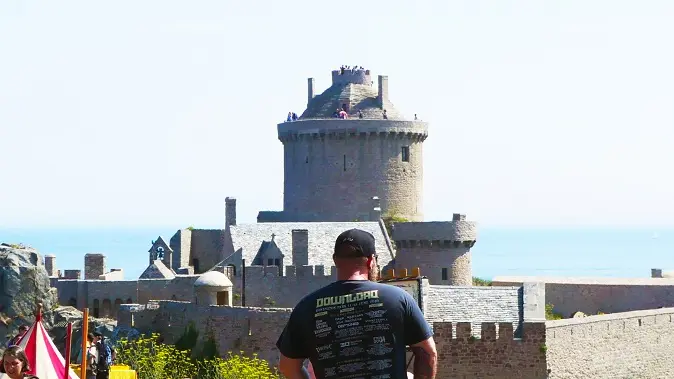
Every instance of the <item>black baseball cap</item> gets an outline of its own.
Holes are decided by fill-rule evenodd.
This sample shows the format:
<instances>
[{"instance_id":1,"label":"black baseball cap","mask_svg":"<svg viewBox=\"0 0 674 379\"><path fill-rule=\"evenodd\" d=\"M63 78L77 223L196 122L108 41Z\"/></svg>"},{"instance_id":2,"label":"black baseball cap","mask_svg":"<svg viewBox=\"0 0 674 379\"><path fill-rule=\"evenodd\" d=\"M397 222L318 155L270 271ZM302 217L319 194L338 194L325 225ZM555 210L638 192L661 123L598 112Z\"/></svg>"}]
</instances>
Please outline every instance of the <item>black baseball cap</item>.
<instances>
[{"instance_id":1,"label":"black baseball cap","mask_svg":"<svg viewBox=\"0 0 674 379\"><path fill-rule=\"evenodd\" d=\"M377 256L375 248L375 239L373 235L368 232L358 229L350 229L340 234L336 239L334 251L334 257L346 258L357 257L366 257Z\"/></svg>"}]
</instances>

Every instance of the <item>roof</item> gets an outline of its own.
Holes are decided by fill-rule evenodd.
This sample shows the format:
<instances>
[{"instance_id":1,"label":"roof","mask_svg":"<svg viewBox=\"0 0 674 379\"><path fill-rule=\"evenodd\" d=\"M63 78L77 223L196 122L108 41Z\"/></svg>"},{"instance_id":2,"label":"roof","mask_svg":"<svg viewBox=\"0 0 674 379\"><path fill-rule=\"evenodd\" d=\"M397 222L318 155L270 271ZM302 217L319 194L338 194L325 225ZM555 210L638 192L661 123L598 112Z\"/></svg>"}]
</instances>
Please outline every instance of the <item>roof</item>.
<instances>
[{"instance_id":1,"label":"roof","mask_svg":"<svg viewBox=\"0 0 674 379\"><path fill-rule=\"evenodd\" d=\"M387 112L387 118L391 120L404 120L405 118L397 111L392 103L387 101L383 108L378 103L378 89L370 85L347 83L338 83L333 85L321 94L314 97L309 103L307 108L300 117L301 119L316 118L332 118L333 113L337 108L341 108L343 103L350 104L348 112L350 118L358 118L358 111L362 111L364 119L382 119L382 112L385 108Z\"/></svg>"},{"instance_id":2,"label":"roof","mask_svg":"<svg viewBox=\"0 0 674 379\"><path fill-rule=\"evenodd\" d=\"M209 271L199 276L194 283L193 287L209 288L213 288L232 287L233 285L227 276L223 273L216 271Z\"/></svg>"},{"instance_id":3,"label":"roof","mask_svg":"<svg viewBox=\"0 0 674 379\"><path fill-rule=\"evenodd\" d=\"M362 229L374 235L377 252L379 256L379 263L382 268L392 260L392 253L387 247L386 238L378 222L280 222L276 223L263 223L234 225L230 226L234 252L242 248L242 258L252 263L260 248L262 241L271 241L273 233L275 243L284 255L284 265L292 265L292 229L303 229L308 231L309 247L308 245L309 265L322 265L329 267L334 265L332 258L335 240L343 231L354 228Z\"/></svg>"},{"instance_id":4,"label":"roof","mask_svg":"<svg viewBox=\"0 0 674 379\"><path fill-rule=\"evenodd\" d=\"M171 279L175 278L174 272L170 269L160 260L156 260L151 264L149 265L139 278L140 279Z\"/></svg>"}]
</instances>

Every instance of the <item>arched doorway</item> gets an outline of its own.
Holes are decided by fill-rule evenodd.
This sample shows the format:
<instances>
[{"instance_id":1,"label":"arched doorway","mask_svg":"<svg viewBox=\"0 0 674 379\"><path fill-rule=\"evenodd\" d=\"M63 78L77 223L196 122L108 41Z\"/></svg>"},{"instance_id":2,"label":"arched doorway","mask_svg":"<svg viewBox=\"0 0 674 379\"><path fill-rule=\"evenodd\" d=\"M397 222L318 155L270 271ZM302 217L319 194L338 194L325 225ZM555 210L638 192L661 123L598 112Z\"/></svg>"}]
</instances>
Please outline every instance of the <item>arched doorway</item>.
<instances>
[{"instance_id":1,"label":"arched doorway","mask_svg":"<svg viewBox=\"0 0 674 379\"><path fill-rule=\"evenodd\" d=\"M112 305L110 300L108 299L104 299L102 303L101 312L102 317L107 318L111 317L112 309Z\"/></svg>"},{"instance_id":2,"label":"arched doorway","mask_svg":"<svg viewBox=\"0 0 674 379\"><path fill-rule=\"evenodd\" d=\"M99 318L100 316L100 303L98 299L94 299L93 302L93 317L95 318Z\"/></svg>"}]
</instances>

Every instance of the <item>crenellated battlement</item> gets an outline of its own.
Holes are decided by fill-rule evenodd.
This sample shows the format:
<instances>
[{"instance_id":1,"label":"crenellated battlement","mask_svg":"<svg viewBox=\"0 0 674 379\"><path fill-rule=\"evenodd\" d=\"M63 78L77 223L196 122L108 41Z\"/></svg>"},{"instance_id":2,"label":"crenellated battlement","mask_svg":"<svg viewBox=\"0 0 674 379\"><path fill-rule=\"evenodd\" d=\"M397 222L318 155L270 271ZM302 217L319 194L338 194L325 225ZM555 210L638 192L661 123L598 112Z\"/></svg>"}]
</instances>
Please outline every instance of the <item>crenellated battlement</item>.
<instances>
[{"instance_id":1,"label":"crenellated battlement","mask_svg":"<svg viewBox=\"0 0 674 379\"><path fill-rule=\"evenodd\" d=\"M352 69L344 70L332 70L332 84L349 84L372 85L372 80L370 70Z\"/></svg>"},{"instance_id":2,"label":"crenellated battlement","mask_svg":"<svg viewBox=\"0 0 674 379\"><path fill-rule=\"evenodd\" d=\"M470 248L475 244L477 237L477 222L465 221L465 215L455 214L452 221L414 222L395 223L393 226L392 238L398 247L414 248L415 247Z\"/></svg>"},{"instance_id":3,"label":"crenellated battlement","mask_svg":"<svg viewBox=\"0 0 674 379\"><path fill-rule=\"evenodd\" d=\"M246 279L247 281L256 278L273 277L286 278L301 278L309 280L312 278L320 278L318 279L330 278L336 276L336 266L327 267L323 265L301 265L303 266L288 265L283 267L277 266L260 266L254 265L245 267Z\"/></svg>"},{"instance_id":4,"label":"crenellated battlement","mask_svg":"<svg viewBox=\"0 0 674 379\"><path fill-rule=\"evenodd\" d=\"M473 333L471 322L434 322L433 325L434 336L436 340L451 341L453 343L463 343L467 341L494 342L511 343L517 341L539 343L545 343L546 333L546 327L544 322L526 322L522 324L522 337L518 338L514 337L514 330L513 323L509 322L486 322L480 323L480 336L478 339Z\"/></svg>"},{"instance_id":5,"label":"crenellated battlement","mask_svg":"<svg viewBox=\"0 0 674 379\"><path fill-rule=\"evenodd\" d=\"M282 142L286 142L303 140L326 139L363 138L373 138L408 139L412 141L423 142L428 136L428 125L420 121L411 121L376 119L334 119L309 119L283 123L277 125L278 138Z\"/></svg>"}]
</instances>

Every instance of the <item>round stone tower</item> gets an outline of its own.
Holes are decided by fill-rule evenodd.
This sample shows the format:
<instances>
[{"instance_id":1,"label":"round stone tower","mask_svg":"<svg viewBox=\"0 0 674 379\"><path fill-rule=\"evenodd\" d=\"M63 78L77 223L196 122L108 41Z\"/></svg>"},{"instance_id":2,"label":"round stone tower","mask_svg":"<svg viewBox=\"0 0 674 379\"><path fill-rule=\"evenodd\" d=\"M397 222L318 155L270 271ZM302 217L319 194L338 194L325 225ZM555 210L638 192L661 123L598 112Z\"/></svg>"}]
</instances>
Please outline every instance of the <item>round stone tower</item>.
<instances>
[{"instance_id":1,"label":"round stone tower","mask_svg":"<svg viewBox=\"0 0 674 379\"><path fill-rule=\"evenodd\" d=\"M423 143L428 135L427 123L406 119L395 109L388 96L388 76L378 76L378 87L374 87L369 70L337 70L332 72L332 86L315 97L314 78L308 80L308 107L297 121L278 124L278 137L284 146L284 209L282 219L289 221L369 221L378 214L372 210L379 205L382 214L405 218L411 221L421 221L423 217ZM349 118L338 118L334 115L343 109ZM376 196L379 200L377 205L373 200Z\"/></svg>"}]
</instances>

